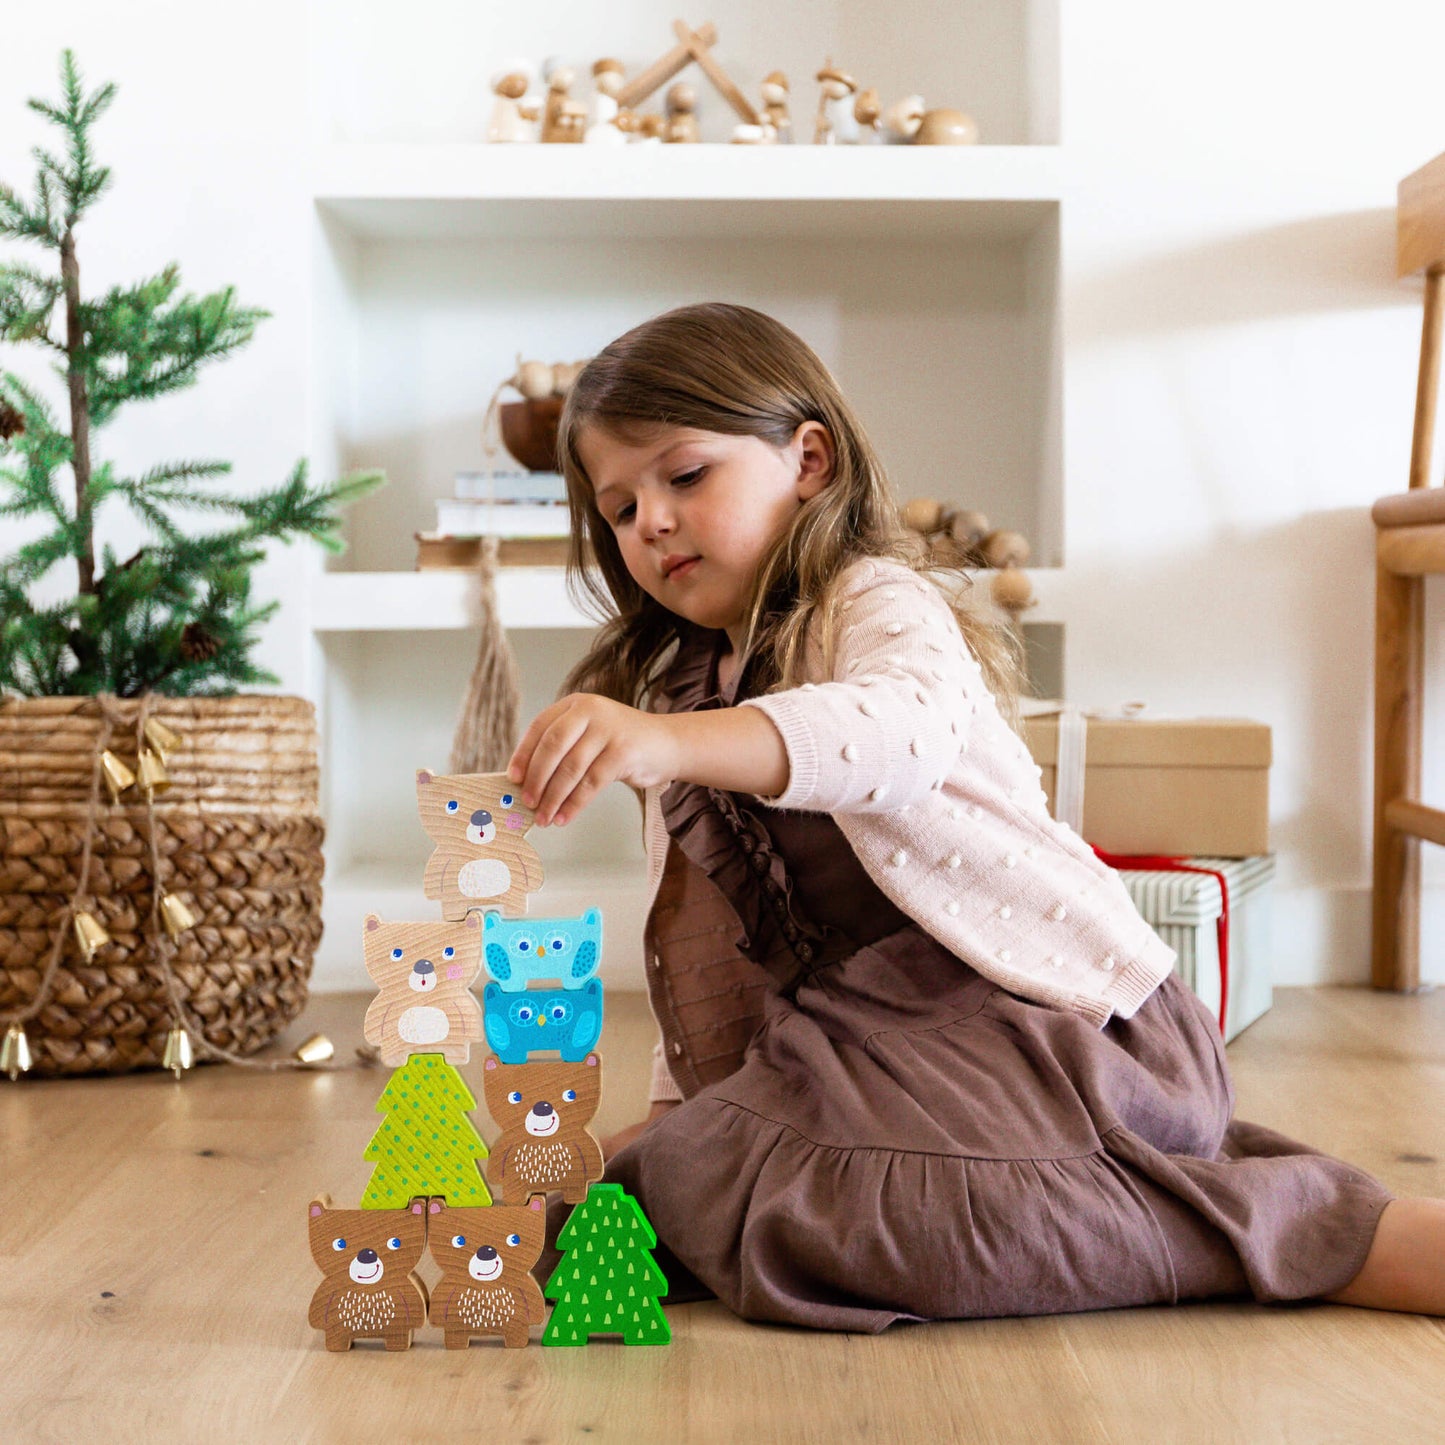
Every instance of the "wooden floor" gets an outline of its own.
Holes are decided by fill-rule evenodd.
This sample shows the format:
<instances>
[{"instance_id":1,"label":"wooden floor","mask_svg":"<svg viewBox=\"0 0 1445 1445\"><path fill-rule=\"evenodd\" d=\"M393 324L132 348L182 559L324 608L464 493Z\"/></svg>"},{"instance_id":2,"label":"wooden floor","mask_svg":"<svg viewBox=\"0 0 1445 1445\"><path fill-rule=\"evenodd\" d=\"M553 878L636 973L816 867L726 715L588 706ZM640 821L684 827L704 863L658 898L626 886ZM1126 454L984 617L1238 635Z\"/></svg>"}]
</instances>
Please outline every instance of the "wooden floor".
<instances>
[{"instance_id":1,"label":"wooden floor","mask_svg":"<svg viewBox=\"0 0 1445 1445\"><path fill-rule=\"evenodd\" d=\"M208 1066L175 1083L169 1075L0 1085L0 1440L29 1441L388 1441L473 1439L514 1445L555 1440L786 1441L1408 1441L1445 1439L1445 1326L1434 1320L1321 1306L1198 1305L1046 1319L902 1326L877 1337L832 1335L741 1323L715 1302L673 1308L671 1346L444 1350L431 1329L406 1354L365 1347L328 1355L305 1315L317 1277L306 1247L306 1202L324 1188L343 1206L357 1201L370 1169L361 1158L385 1075L376 1070L272 1076ZM1366 1165L1399 1192L1445 1194L1445 991L1415 999L1325 988L1281 992L1275 1009L1231 1047L1242 1113ZM650 1031L640 997L612 996L603 1051L608 1072L599 1135L623 1125L641 1108ZM286 1039L324 1028L348 1058L359 1039L364 996L320 998Z\"/></svg>"}]
</instances>

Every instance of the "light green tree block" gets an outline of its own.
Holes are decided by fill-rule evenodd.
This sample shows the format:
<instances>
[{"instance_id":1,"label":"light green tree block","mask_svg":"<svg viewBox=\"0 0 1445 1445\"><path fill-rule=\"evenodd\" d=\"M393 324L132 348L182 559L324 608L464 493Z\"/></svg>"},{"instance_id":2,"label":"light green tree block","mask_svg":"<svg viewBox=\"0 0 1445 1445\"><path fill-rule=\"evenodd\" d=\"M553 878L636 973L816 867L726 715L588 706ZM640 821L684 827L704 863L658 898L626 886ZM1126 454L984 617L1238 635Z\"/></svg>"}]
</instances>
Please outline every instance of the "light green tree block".
<instances>
[{"instance_id":1,"label":"light green tree block","mask_svg":"<svg viewBox=\"0 0 1445 1445\"><path fill-rule=\"evenodd\" d=\"M621 1334L626 1344L665 1344L671 1340L670 1327L657 1298L667 1291L667 1281L649 1252L657 1245L656 1235L636 1200L616 1184L593 1184L559 1234L557 1244L565 1252L543 1291L555 1305L542 1337L543 1345L566 1346L585 1345L593 1334Z\"/></svg>"},{"instance_id":2,"label":"light green tree block","mask_svg":"<svg viewBox=\"0 0 1445 1445\"><path fill-rule=\"evenodd\" d=\"M477 1103L457 1071L439 1054L414 1055L392 1075L375 1108L386 1116L362 1155L375 1166L361 1202L362 1209L403 1208L416 1196L444 1197L451 1206L489 1206L492 1201L477 1163L489 1153L467 1114Z\"/></svg>"}]
</instances>

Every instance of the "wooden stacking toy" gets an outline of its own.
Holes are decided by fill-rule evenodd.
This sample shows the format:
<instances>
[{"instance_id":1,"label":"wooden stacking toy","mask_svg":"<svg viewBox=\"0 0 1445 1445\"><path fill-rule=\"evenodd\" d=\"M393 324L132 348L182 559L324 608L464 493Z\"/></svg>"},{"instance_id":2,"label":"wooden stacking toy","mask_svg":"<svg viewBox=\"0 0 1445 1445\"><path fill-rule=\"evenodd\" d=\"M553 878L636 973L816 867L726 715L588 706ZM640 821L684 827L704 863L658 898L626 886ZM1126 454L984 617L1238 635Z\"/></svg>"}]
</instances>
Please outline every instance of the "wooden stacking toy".
<instances>
[{"instance_id":1,"label":"wooden stacking toy","mask_svg":"<svg viewBox=\"0 0 1445 1445\"><path fill-rule=\"evenodd\" d=\"M374 1166L358 1209L337 1209L323 1193L308 1205L309 1247L322 1276L308 1317L332 1351L347 1351L355 1340L381 1340L387 1350L409 1349L414 1332L427 1323L441 1331L447 1349L465 1349L475 1337L497 1336L506 1349L525 1346L545 1315L544 1293L532 1273L545 1242L546 1195L557 1190L574 1209L558 1240L568 1253L549 1280L545 1296L557 1302L542 1343L577 1346L600 1334L620 1334L626 1344L667 1343L671 1334L658 1302L668 1286L650 1253L657 1239L636 1201L615 1185L600 1184L604 1155L588 1128L601 1098L602 914L594 907L575 917L526 918L529 895L543 884L542 862L526 837L536 818L504 774L441 775L416 771L419 817L434 846L424 878L424 894L441 905L441 920L389 921L370 913L363 922L363 956L378 993L365 1014L364 1037L392 1073L375 1106L383 1119L362 1154ZM478 1102L459 1071L483 1038L492 1050L482 1064L486 1106L501 1132L490 1150L469 1117ZM442 1274L431 1292L415 1270L425 1252ZM488 974L481 1007L471 989L485 963Z\"/></svg>"}]
</instances>

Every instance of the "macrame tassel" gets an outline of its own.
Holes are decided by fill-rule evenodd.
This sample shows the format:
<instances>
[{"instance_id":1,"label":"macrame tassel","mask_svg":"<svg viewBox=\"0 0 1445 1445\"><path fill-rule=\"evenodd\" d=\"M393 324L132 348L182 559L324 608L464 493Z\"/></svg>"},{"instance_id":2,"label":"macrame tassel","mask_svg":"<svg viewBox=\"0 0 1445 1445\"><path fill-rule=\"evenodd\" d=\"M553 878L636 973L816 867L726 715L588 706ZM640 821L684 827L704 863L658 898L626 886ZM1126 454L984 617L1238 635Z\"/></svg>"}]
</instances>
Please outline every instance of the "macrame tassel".
<instances>
[{"instance_id":1,"label":"macrame tassel","mask_svg":"<svg viewBox=\"0 0 1445 1445\"><path fill-rule=\"evenodd\" d=\"M519 738L520 690L518 667L501 621L496 592L498 541L494 536L481 538L479 569L480 583L481 634L478 653L454 738L450 766L454 774L504 771Z\"/></svg>"}]
</instances>

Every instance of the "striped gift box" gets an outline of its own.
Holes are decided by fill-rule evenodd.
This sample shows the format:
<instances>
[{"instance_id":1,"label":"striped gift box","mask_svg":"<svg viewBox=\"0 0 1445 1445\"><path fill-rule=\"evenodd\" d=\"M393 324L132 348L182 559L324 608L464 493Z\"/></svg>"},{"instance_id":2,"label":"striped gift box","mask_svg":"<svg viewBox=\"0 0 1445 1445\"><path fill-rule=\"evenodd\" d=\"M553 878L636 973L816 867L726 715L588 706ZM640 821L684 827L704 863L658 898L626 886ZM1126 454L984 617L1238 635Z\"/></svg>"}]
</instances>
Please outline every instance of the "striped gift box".
<instances>
[{"instance_id":1,"label":"striped gift box","mask_svg":"<svg viewBox=\"0 0 1445 1445\"><path fill-rule=\"evenodd\" d=\"M1176 971L1217 1019L1220 1009L1222 985L1217 926L1222 907L1220 883L1209 873L1123 869L1118 873L1143 917L1177 955ZM1224 875L1229 895L1228 959L1228 996L1224 1035L1228 1042L1268 1010L1272 1002L1271 961L1272 890L1269 885L1275 873L1275 856L1269 854L1240 858L1187 858L1184 863Z\"/></svg>"}]
</instances>

